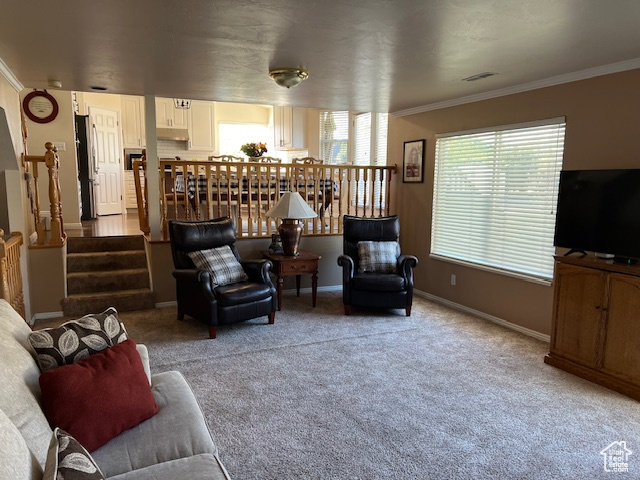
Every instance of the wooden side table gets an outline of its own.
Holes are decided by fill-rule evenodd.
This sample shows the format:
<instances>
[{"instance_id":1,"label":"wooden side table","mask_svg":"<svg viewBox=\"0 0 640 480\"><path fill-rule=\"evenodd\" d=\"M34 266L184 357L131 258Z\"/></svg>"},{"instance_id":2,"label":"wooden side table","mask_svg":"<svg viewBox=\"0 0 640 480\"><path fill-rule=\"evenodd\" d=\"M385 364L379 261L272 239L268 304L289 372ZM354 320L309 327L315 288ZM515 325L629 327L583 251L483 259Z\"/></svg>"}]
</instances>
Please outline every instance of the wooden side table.
<instances>
[{"instance_id":1,"label":"wooden side table","mask_svg":"<svg viewBox=\"0 0 640 480\"><path fill-rule=\"evenodd\" d=\"M296 286L297 296L300 296L300 280L302 274L312 274L312 306L316 307L318 271L318 261L321 257L310 252L300 251L298 256L287 256L281 253L275 253L268 251L263 251L263 257L272 261L274 268L273 270L277 277L278 310L281 310L282 302L282 294L284 277L296 275Z\"/></svg>"}]
</instances>

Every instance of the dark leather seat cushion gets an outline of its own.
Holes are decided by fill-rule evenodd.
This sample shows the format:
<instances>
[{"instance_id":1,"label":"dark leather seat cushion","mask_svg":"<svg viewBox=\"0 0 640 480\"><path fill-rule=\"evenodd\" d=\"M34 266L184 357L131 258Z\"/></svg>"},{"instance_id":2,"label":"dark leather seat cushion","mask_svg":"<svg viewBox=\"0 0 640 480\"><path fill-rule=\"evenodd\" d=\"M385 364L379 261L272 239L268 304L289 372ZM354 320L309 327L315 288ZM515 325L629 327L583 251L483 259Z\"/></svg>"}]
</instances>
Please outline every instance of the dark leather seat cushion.
<instances>
[{"instance_id":1,"label":"dark leather seat cushion","mask_svg":"<svg viewBox=\"0 0 640 480\"><path fill-rule=\"evenodd\" d=\"M406 283L404 279L401 275L394 274L374 273L362 273L355 275L352 279L352 287L357 290L374 291L382 291L386 292L397 291L402 291L406 289Z\"/></svg>"},{"instance_id":2,"label":"dark leather seat cushion","mask_svg":"<svg viewBox=\"0 0 640 480\"><path fill-rule=\"evenodd\" d=\"M262 300L271 297L271 291L269 286L265 284L248 282L237 283L221 286L215 288L215 294L221 306L234 306Z\"/></svg>"}]
</instances>

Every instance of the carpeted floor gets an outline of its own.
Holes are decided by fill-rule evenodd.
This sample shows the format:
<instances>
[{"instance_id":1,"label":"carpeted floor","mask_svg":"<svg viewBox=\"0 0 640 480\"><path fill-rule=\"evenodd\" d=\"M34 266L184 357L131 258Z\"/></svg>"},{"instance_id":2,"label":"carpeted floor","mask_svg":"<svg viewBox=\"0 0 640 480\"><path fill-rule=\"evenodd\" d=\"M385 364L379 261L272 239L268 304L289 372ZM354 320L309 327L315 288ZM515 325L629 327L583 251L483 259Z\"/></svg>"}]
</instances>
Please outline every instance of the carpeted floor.
<instances>
[{"instance_id":1,"label":"carpeted floor","mask_svg":"<svg viewBox=\"0 0 640 480\"><path fill-rule=\"evenodd\" d=\"M638 478L640 469L640 403L542 363L547 344L463 313L417 298L410 319L400 311L367 311L355 309L351 317L344 317L340 293L322 293L314 310L308 296L286 296L274 325L266 325L266 318L219 329L218 339L208 340L206 327L190 319L178 323L174 308L120 314L133 340L148 345L153 371L176 369L183 373L195 391L217 443L221 459L235 480L406 479L588 479L620 477ZM601 450L615 441L625 441L631 451L628 474L604 472ZM37 328L60 322L39 322Z\"/></svg>"}]
</instances>

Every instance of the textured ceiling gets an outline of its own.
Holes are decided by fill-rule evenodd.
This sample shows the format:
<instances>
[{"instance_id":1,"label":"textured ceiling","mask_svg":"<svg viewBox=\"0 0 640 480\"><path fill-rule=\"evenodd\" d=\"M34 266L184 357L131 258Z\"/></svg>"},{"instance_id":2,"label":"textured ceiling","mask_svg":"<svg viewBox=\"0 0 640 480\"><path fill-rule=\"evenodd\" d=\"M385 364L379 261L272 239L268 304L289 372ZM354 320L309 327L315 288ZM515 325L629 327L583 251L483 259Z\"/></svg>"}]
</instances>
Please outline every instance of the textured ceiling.
<instances>
[{"instance_id":1,"label":"textured ceiling","mask_svg":"<svg viewBox=\"0 0 640 480\"><path fill-rule=\"evenodd\" d=\"M4 0L0 17L0 57L25 87L45 88L49 79L61 80L64 90L89 91L93 85L108 87L108 92L237 102L370 111L397 111L519 85L577 71L640 58L640 0L443 0L268 0L194 0L172 1L150 0L67 0L60 2L37 0ZM268 77L269 68L306 66L310 78L290 91L278 86ZM464 83L461 79L486 71L499 73L484 80Z\"/></svg>"}]
</instances>

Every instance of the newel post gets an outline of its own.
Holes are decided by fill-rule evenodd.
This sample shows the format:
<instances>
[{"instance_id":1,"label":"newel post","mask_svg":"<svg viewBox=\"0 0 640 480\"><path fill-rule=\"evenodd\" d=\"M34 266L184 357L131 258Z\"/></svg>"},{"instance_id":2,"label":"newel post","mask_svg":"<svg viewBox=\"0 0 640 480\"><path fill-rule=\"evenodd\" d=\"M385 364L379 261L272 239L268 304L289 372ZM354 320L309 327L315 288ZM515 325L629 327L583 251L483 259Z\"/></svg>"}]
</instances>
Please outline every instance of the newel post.
<instances>
[{"instance_id":1,"label":"newel post","mask_svg":"<svg viewBox=\"0 0 640 480\"><path fill-rule=\"evenodd\" d=\"M57 149L50 141L44 145L47 150L45 154L45 163L47 167L49 176L49 193L51 220L51 232L50 245L63 246L64 232L62 216L62 210L60 200L60 191L58 174L59 168L59 159L57 153Z\"/></svg>"}]
</instances>

